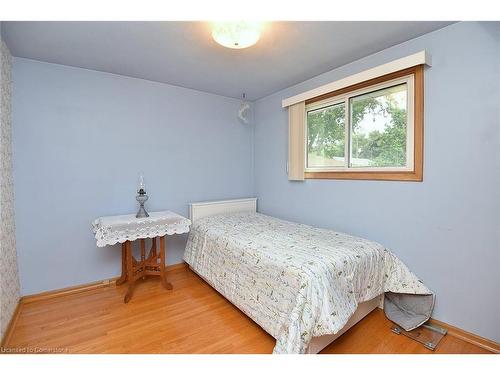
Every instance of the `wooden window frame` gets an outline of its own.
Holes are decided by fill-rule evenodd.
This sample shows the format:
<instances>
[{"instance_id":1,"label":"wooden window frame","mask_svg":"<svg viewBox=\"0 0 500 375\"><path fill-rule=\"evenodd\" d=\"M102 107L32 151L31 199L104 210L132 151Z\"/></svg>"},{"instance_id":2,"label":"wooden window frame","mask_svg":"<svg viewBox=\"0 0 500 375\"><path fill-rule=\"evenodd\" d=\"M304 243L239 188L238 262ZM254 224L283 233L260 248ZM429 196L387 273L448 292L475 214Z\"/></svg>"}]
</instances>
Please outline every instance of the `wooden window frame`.
<instances>
[{"instance_id":1,"label":"wooden window frame","mask_svg":"<svg viewBox=\"0 0 500 375\"><path fill-rule=\"evenodd\" d=\"M332 170L324 171L312 171L304 170L304 179L334 179L375 180L408 181L419 182L423 181L423 132L424 110L424 65L418 65L413 67L405 69L366 81L322 95L306 100L304 105L308 105L341 95L407 76L413 75L413 99L414 103L413 114L413 170L399 171L357 171L353 169L347 170L345 169L337 171Z\"/></svg>"}]
</instances>

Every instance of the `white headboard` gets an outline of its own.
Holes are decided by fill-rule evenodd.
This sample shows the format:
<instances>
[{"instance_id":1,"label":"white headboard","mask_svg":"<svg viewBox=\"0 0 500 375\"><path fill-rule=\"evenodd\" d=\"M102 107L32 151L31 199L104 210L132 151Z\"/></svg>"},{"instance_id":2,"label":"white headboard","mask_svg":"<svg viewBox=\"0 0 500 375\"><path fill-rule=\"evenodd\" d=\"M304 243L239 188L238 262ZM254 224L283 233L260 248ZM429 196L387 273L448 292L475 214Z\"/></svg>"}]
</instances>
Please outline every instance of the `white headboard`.
<instances>
[{"instance_id":1,"label":"white headboard","mask_svg":"<svg viewBox=\"0 0 500 375\"><path fill-rule=\"evenodd\" d=\"M190 204L190 219L192 223L204 217L220 214L238 212L256 212L256 208L257 198L246 198L242 199L238 199L218 201L195 202Z\"/></svg>"}]
</instances>

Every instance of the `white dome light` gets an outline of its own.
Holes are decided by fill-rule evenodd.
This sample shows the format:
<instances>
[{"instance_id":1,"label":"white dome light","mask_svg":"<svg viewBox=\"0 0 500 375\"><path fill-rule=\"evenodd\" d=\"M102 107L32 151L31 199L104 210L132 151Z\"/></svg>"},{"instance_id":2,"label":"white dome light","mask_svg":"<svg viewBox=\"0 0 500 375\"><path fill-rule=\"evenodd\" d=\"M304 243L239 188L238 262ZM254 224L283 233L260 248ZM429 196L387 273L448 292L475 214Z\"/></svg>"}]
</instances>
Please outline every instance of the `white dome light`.
<instances>
[{"instance_id":1,"label":"white dome light","mask_svg":"<svg viewBox=\"0 0 500 375\"><path fill-rule=\"evenodd\" d=\"M213 22L212 36L216 42L228 48L239 49L246 48L256 44L260 37L262 25L262 22Z\"/></svg>"}]
</instances>

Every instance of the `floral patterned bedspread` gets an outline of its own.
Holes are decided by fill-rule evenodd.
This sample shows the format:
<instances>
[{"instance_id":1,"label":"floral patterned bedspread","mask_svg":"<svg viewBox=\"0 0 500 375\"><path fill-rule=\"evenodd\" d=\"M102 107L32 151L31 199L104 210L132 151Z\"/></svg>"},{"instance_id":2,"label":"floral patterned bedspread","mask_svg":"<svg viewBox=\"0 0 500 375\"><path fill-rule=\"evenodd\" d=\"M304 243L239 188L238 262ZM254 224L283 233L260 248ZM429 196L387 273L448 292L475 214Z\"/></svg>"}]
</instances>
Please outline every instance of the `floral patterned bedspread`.
<instances>
[{"instance_id":1,"label":"floral patterned bedspread","mask_svg":"<svg viewBox=\"0 0 500 375\"><path fill-rule=\"evenodd\" d=\"M191 267L217 290L257 323L277 340L273 353L305 353L312 337L336 333L345 325L360 303L371 299L385 292L432 295L431 291L395 256L380 244L364 239L333 231L285 221L257 213L239 213L202 218L193 224L187 242L184 259Z\"/></svg>"}]
</instances>

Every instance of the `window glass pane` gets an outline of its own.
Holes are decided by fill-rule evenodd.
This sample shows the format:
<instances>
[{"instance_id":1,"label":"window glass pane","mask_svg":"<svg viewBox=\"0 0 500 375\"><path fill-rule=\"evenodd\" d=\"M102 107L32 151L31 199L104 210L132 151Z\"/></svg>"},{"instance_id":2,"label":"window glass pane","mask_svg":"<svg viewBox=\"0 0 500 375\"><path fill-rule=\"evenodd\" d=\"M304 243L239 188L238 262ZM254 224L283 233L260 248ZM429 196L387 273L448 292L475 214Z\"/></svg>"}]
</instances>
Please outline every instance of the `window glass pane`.
<instances>
[{"instance_id":1,"label":"window glass pane","mask_svg":"<svg viewBox=\"0 0 500 375\"><path fill-rule=\"evenodd\" d=\"M350 99L350 167L406 167L407 101L407 83L361 95Z\"/></svg>"},{"instance_id":2,"label":"window glass pane","mask_svg":"<svg viewBox=\"0 0 500 375\"><path fill-rule=\"evenodd\" d=\"M310 111L307 112L307 167L313 168L316 167L345 167L345 104L341 103L323 108Z\"/></svg>"}]
</instances>

